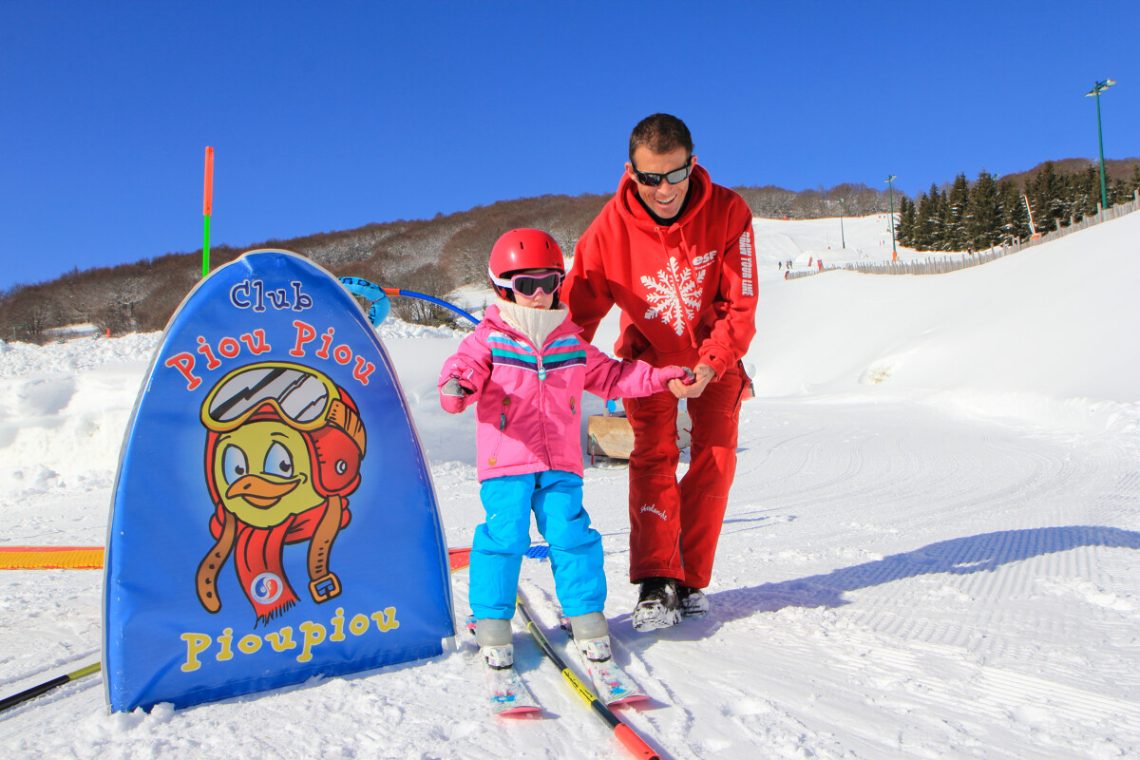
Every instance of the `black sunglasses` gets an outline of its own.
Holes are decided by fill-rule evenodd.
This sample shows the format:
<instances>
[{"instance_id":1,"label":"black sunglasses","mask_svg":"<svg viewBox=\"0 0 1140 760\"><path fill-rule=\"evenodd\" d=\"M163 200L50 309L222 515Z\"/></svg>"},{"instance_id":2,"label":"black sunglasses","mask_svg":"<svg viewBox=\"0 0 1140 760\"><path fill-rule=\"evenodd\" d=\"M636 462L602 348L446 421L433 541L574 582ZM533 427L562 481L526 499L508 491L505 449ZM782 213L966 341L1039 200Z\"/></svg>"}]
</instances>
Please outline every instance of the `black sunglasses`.
<instances>
[{"instance_id":1,"label":"black sunglasses","mask_svg":"<svg viewBox=\"0 0 1140 760\"><path fill-rule=\"evenodd\" d=\"M658 173L640 172L634 165L633 169L635 177L639 183L647 186L654 187L660 185L663 180L667 181L670 185L675 185L683 181L689 176L691 167L692 158L690 157L682 167L664 174Z\"/></svg>"}]
</instances>

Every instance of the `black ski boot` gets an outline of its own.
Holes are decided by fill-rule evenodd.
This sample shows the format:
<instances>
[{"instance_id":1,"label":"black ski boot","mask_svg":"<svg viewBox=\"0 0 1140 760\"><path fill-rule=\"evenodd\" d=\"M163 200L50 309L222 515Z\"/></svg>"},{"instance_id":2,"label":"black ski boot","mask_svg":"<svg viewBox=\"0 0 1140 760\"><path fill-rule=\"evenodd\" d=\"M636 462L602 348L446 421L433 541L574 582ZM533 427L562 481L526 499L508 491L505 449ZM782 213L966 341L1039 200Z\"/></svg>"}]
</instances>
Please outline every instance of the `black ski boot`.
<instances>
[{"instance_id":1,"label":"black ski boot","mask_svg":"<svg viewBox=\"0 0 1140 760\"><path fill-rule=\"evenodd\" d=\"M638 602L632 614L632 622L634 629L641 632L670 627L680 622L681 614L675 579L655 577L644 579L641 584Z\"/></svg>"},{"instance_id":2,"label":"black ski boot","mask_svg":"<svg viewBox=\"0 0 1140 760\"><path fill-rule=\"evenodd\" d=\"M703 616L707 614L709 610L709 602L703 590L679 584L678 583L677 590L681 614L685 617L692 617Z\"/></svg>"}]
</instances>

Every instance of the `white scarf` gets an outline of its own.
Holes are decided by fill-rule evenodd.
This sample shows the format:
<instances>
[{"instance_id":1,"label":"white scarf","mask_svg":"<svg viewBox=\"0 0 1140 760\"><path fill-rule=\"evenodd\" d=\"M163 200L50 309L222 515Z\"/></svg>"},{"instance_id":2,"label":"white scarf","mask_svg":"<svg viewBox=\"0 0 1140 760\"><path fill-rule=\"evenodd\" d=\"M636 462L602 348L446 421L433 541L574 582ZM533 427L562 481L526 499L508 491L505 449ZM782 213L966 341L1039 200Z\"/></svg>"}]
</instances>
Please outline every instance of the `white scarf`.
<instances>
[{"instance_id":1,"label":"white scarf","mask_svg":"<svg viewBox=\"0 0 1140 760\"><path fill-rule=\"evenodd\" d=\"M540 350L549 334L568 317L568 311L564 304L560 304L548 310L528 308L514 302L507 301L503 299L497 299L497 305L504 322L522 333L531 340L535 347Z\"/></svg>"}]
</instances>

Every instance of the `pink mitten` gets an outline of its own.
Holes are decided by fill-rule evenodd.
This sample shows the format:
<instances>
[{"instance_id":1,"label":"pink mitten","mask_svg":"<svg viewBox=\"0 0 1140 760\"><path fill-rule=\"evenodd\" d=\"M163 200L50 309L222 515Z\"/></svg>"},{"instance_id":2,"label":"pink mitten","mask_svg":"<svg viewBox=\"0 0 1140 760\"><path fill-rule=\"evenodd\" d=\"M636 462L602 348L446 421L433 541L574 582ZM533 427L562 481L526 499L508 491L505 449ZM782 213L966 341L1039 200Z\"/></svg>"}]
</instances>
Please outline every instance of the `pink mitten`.
<instances>
[{"instance_id":1,"label":"pink mitten","mask_svg":"<svg viewBox=\"0 0 1140 760\"><path fill-rule=\"evenodd\" d=\"M440 402L441 406L446 412L454 414L461 413L464 409L466 405L466 396L470 395L471 391L460 384L456 378L450 378L440 388Z\"/></svg>"},{"instance_id":2,"label":"pink mitten","mask_svg":"<svg viewBox=\"0 0 1140 760\"><path fill-rule=\"evenodd\" d=\"M678 379L682 381L684 385L691 385L695 380L695 375L692 370L686 367L676 366L668 366L660 370L662 381L666 383L671 380Z\"/></svg>"}]
</instances>

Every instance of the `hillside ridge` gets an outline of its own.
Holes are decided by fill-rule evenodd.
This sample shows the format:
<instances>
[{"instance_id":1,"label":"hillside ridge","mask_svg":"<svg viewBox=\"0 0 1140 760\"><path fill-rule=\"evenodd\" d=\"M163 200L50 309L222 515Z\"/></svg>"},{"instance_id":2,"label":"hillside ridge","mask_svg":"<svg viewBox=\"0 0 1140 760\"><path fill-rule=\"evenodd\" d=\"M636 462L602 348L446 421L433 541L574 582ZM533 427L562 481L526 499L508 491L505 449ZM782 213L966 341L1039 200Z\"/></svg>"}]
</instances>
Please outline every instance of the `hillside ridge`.
<instances>
[{"instance_id":1,"label":"hillside ridge","mask_svg":"<svg viewBox=\"0 0 1140 760\"><path fill-rule=\"evenodd\" d=\"M446 293L460 285L482 280L486 256L496 238L505 230L523 226L547 229L569 255L577 240L611 195L607 194L549 195L502 201L428 219L378 222L347 230L317 233L288 239L271 239L243 247L221 246L211 248L211 262L214 268L235 259L248 249L279 248L301 253L338 276L350 274L390 286L430 293ZM181 300L200 278L201 250L166 254L118 266L75 270L53 280L30 285L18 285L0 295L0 340L40 342L50 339L54 327L87 322L114 334L162 329ZM888 191L847 182L828 189L794 191L774 186L736 187L757 217L795 219L866 215L888 211ZM1128 177L1140 163L1140 157L1105 162L1111 179ZM1084 159L1066 159L1053 163L1058 173L1085 171L1094 162ZM1000 178L1024 183L1049 162L1043 162L1029 171ZM895 191L896 210L904 194Z\"/></svg>"}]
</instances>

